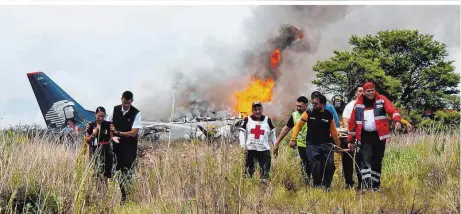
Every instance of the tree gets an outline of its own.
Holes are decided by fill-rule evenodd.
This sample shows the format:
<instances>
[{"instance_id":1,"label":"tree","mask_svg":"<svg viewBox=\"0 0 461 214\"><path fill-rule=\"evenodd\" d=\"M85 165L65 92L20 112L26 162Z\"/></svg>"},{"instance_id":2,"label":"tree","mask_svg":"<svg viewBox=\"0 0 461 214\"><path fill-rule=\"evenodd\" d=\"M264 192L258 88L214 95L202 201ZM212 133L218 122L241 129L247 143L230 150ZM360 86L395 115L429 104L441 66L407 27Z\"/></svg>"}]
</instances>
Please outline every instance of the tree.
<instances>
[{"instance_id":1,"label":"tree","mask_svg":"<svg viewBox=\"0 0 461 214\"><path fill-rule=\"evenodd\" d=\"M453 61L446 60L447 52L446 45L433 39L433 35L422 34L415 30L388 30L379 32L375 35L367 35L363 37L353 36L348 40L353 49L342 51L335 50L333 57L327 60L318 62L312 69L318 73L313 83L327 93L339 93L351 100L354 95L354 88L361 85L366 81L374 82L378 91L394 102L399 102L408 109L422 109L426 108L439 109L446 108L450 103L449 99L453 100L452 95L459 93L458 85L461 78L454 71Z\"/></svg>"}]
</instances>

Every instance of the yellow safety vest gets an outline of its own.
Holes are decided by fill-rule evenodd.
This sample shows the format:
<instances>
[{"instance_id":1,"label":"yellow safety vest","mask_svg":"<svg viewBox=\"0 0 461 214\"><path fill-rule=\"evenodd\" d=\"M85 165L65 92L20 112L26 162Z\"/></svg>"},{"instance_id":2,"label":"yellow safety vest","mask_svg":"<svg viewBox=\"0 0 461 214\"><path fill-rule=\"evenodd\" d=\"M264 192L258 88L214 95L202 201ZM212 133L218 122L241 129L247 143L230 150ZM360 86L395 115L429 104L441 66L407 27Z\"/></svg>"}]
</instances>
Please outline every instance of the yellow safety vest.
<instances>
[{"instance_id":1,"label":"yellow safety vest","mask_svg":"<svg viewBox=\"0 0 461 214\"><path fill-rule=\"evenodd\" d=\"M306 147L306 140L307 128L307 124L306 122L298 134L297 139L297 146L302 147ZM292 113L292 115L294 123L295 124L301 119L302 115L302 113L300 113L297 111L296 111Z\"/></svg>"}]
</instances>

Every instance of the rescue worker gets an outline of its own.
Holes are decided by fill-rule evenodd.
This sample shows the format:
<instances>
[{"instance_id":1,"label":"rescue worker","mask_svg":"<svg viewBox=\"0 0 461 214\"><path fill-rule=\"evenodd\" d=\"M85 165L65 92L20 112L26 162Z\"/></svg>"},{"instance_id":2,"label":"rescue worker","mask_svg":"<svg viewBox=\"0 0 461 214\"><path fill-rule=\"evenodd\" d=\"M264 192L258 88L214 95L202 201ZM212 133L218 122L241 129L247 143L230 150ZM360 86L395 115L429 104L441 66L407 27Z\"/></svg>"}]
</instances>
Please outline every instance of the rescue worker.
<instances>
[{"instance_id":1,"label":"rescue worker","mask_svg":"<svg viewBox=\"0 0 461 214\"><path fill-rule=\"evenodd\" d=\"M361 186L362 180L360 171L361 157L358 150L350 150L350 151L342 153L342 157L343 173L346 185L346 188L351 188L354 186L353 173L355 167L358 184L357 188L361 190L362 184ZM351 101L347 104L342 113L342 122L343 126L347 131L349 128L349 121L351 117L352 111L358 97L362 95L363 91L363 87L360 86L356 88L355 95ZM345 149L348 145L344 146L342 141L341 147ZM346 142L347 144L347 139L344 139Z\"/></svg>"},{"instance_id":2,"label":"rescue worker","mask_svg":"<svg viewBox=\"0 0 461 214\"><path fill-rule=\"evenodd\" d=\"M335 166L334 177L336 178L339 176L340 172L341 159L341 155L335 148L334 157L334 162ZM340 128L340 121L337 113L333 105L327 103L325 107L325 109L329 111L333 116L336 127L336 128ZM320 91L319 92L318 90L311 93L311 100L313 103L313 98L316 96L322 95ZM313 106L311 105L309 108L308 112L312 111Z\"/></svg>"},{"instance_id":3,"label":"rescue worker","mask_svg":"<svg viewBox=\"0 0 461 214\"><path fill-rule=\"evenodd\" d=\"M95 161L95 167L98 177L100 177L103 183L107 184L107 179L112 177L113 153L111 147L110 142L113 136L113 132L109 130L111 123L104 120L106 115L106 111L104 107L98 107L95 112L95 116L96 120L88 124L86 130L86 136L85 140L89 148L90 157L92 157Z\"/></svg>"},{"instance_id":4,"label":"rescue worker","mask_svg":"<svg viewBox=\"0 0 461 214\"><path fill-rule=\"evenodd\" d=\"M351 149L355 147L355 139L360 147L360 152L362 159L360 166L362 175L362 188L368 189L379 190L381 181L381 176L382 162L384 155L386 143L390 142L391 133L388 119L386 113L390 115L395 124L395 127L398 131L401 127L401 116L399 112L387 98L375 91L375 86L372 82L367 82L363 85L364 93L360 96L359 96L352 111L351 117L349 121L349 133L348 137L349 145Z\"/></svg>"},{"instance_id":5,"label":"rescue worker","mask_svg":"<svg viewBox=\"0 0 461 214\"><path fill-rule=\"evenodd\" d=\"M339 146L340 142L337 132L333 116L333 114L325 109L326 103L326 97L323 95L316 95L312 102L313 108L311 112L304 112L302 115L300 120L295 124L291 138L292 143L296 140L299 132L307 121L306 145L308 158L311 165L313 183L314 187L322 187L328 190L330 190L335 168L333 161L333 152L334 146L331 142L332 137L337 146Z\"/></svg>"},{"instance_id":6,"label":"rescue worker","mask_svg":"<svg viewBox=\"0 0 461 214\"><path fill-rule=\"evenodd\" d=\"M297 110L292 113L288 120L287 124L282 128L281 132L274 145L274 155L277 156L280 143L285 137L288 133L301 118L302 113L306 111L308 107L309 101L305 96L300 96L296 101L296 108ZM293 148L297 146L299 155L301 159L301 170L306 184L310 183L311 172L306 149L306 141L307 125L305 124L302 128L296 140L296 144L291 145L289 146Z\"/></svg>"},{"instance_id":7,"label":"rescue worker","mask_svg":"<svg viewBox=\"0 0 461 214\"><path fill-rule=\"evenodd\" d=\"M121 203L124 204L126 200L127 190L132 182L132 175L135 169L135 162L137 157L138 139L138 132L141 127L142 129L141 118L141 112L132 105L133 99L133 93L129 91L125 91L121 97L122 104L114 107L112 114L108 114L108 121L112 122L110 130L114 132L115 138L119 143L112 144L116 159L116 169L121 171L120 189L122 194Z\"/></svg>"},{"instance_id":8,"label":"rescue worker","mask_svg":"<svg viewBox=\"0 0 461 214\"><path fill-rule=\"evenodd\" d=\"M259 162L261 176L260 180L262 184L267 183L271 167L271 163L270 142L275 144L276 138L276 129L269 117L263 115L263 105L257 101L252 104L252 115L245 117L240 126L239 139L240 144L245 150L245 174L249 177L253 176L255 169L255 161Z\"/></svg>"},{"instance_id":9,"label":"rescue worker","mask_svg":"<svg viewBox=\"0 0 461 214\"><path fill-rule=\"evenodd\" d=\"M344 110L346 103L345 105L345 100L343 96L341 95L334 95L332 99L332 104L334 108L338 115L338 116L342 114ZM340 125L341 126L342 121L340 117L339 119Z\"/></svg>"}]
</instances>

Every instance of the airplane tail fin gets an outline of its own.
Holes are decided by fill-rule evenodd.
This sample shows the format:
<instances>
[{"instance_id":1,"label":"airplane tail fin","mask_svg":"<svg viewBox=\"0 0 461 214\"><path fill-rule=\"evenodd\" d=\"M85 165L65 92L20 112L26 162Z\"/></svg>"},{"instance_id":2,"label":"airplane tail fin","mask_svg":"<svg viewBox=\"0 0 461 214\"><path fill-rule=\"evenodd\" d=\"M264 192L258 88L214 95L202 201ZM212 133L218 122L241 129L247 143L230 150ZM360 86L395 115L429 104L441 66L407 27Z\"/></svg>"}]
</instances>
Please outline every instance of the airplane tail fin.
<instances>
[{"instance_id":1,"label":"airplane tail fin","mask_svg":"<svg viewBox=\"0 0 461 214\"><path fill-rule=\"evenodd\" d=\"M34 93L43 116L47 126L51 128L62 128L66 126L66 121L69 119L73 119L78 126L85 126L89 122L94 120L94 113L85 109L54 82L43 72L34 72L30 73L26 73Z\"/></svg>"}]
</instances>

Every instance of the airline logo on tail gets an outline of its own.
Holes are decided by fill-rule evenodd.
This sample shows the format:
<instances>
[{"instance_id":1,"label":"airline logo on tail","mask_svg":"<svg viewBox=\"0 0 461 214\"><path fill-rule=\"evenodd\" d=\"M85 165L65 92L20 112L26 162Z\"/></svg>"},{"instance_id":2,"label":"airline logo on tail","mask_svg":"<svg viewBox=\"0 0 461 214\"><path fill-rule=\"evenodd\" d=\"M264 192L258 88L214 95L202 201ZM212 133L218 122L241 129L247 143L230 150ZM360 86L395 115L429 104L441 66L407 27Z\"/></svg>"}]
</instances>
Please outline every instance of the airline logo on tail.
<instances>
[{"instance_id":1,"label":"airline logo on tail","mask_svg":"<svg viewBox=\"0 0 461 214\"><path fill-rule=\"evenodd\" d=\"M62 128L66 127L66 121L72 118L76 126L84 127L89 122L94 120L94 112L86 110L61 88L54 82L43 72L33 72L27 74L30 83L45 121L47 126L51 128Z\"/></svg>"},{"instance_id":2,"label":"airline logo on tail","mask_svg":"<svg viewBox=\"0 0 461 214\"><path fill-rule=\"evenodd\" d=\"M45 116L45 120L48 121L56 127L64 127L67 119L72 119L75 117L74 112L75 112L74 107L74 102L67 100L60 100L62 101L55 102Z\"/></svg>"}]
</instances>

